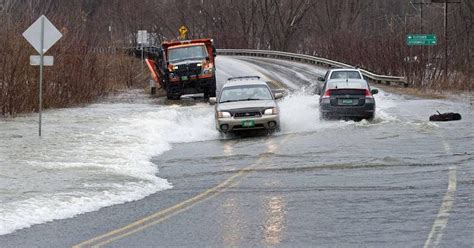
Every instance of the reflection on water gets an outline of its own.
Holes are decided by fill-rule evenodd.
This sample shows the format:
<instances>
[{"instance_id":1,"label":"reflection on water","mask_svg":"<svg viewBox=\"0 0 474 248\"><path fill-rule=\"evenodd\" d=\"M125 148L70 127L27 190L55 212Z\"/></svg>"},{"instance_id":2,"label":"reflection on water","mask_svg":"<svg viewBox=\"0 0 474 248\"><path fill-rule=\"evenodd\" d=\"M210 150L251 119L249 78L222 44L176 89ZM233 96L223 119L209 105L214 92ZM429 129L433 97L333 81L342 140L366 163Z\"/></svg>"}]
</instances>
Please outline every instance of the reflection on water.
<instances>
[{"instance_id":1,"label":"reflection on water","mask_svg":"<svg viewBox=\"0 0 474 248\"><path fill-rule=\"evenodd\" d=\"M279 148L279 144L273 139L268 139L266 142L267 148L267 152L270 153L275 153L278 149Z\"/></svg>"},{"instance_id":2,"label":"reflection on water","mask_svg":"<svg viewBox=\"0 0 474 248\"><path fill-rule=\"evenodd\" d=\"M235 142L227 142L223 144L223 151L224 155L229 156L230 156L234 155L233 150L235 149L233 149Z\"/></svg>"},{"instance_id":3,"label":"reflection on water","mask_svg":"<svg viewBox=\"0 0 474 248\"><path fill-rule=\"evenodd\" d=\"M242 238L242 234L240 228L238 228L242 226L241 220L242 220L241 212L239 206L239 204L235 198L228 198L221 207L223 211L225 219L222 223L222 227L221 227L224 245L224 247L234 247L238 246Z\"/></svg>"},{"instance_id":4,"label":"reflection on water","mask_svg":"<svg viewBox=\"0 0 474 248\"><path fill-rule=\"evenodd\" d=\"M282 240L282 234L285 227L284 225L285 219L285 207L286 203L281 196L275 196L267 199L264 207L265 209L265 215L264 236L264 240L265 244L270 245L274 245L279 244Z\"/></svg>"}]
</instances>

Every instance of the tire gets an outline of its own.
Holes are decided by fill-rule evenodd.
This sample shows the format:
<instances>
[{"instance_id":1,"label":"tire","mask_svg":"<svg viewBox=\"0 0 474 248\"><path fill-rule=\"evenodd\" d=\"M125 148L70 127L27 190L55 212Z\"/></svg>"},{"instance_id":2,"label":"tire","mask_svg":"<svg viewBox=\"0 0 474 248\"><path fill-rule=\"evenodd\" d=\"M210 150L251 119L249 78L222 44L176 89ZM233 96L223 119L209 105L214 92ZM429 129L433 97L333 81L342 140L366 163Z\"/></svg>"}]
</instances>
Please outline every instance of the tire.
<instances>
[{"instance_id":1,"label":"tire","mask_svg":"<svg viewBox=\"0 0 474 248\"><path fill-rule=\"evenodd\" d=\"M327 115L322 112L320 112L320 120L327 120L328 119Z\"/></svg>"},{"instance_id":2,"label":"tire","mask_svg":"<svg viewBox=\"0 0 474 248\"><path fill-rule=\"evenodd\" d=\"M172 93L168 94L167 92L167 99L170 100L179 100L181 95L171 94Z\"/></svg>"},{"instance_id":3,"label":"tire","mask_svg":"<svg viewBox=\"0 0 474 248\"><path fill-rule=\"evenodd\" d=\"M222 139L227 139L228 137L228 133L226 132L219 131L219 138Z\"/></svg>"},{"instance_id":4,"label":"tire","mask_svg":"<svg viewBox=\"0 0 474 248\"><path fill-rule=\"evenodd\" d=\"M167 95L167 99L170 100L178 100L180 99L181 93L175 94L171 93L171 92L170 88L169 83L166 88Z\"/></svg>"},{"instance_id":5,"label":"tire","mask_svg":"<svg viewBox=\"0 0 474 248\"><path fill-rule=\"evenodd\" d=\"M208 93L209 97L216 97L216 79L215 75L214 75L211 81L210 86L208 89Z\"/></svg>"},{"instance_id":6,"label":"tire","mask_svg":"<svg viewBox=\"0 0 474 248\"><path fill-rule=\"evenodd\" d=\"M267 129L266 132L267 130L267 135L272 135L281 131L280 126L278 126L272 129Z\"/></svg>"},{"instance_id":7,"label":"tire","mask_svg":"<svg viewBox=\"0 0 474 248\"><path fill-rule=\"evenodd\" d=\"M216 97L216 86L212 86L214 87L211 87L209 94L210 97Z\"/></svg>"},{"instance_id":8,"label":"tire","mask_svg":"<svg viewBox=\"0 0 474 248\"><path fill-rule=\"evenodd\" d=\"M204 93L204 97L205 99L209 99L211 97L216 97L216 89L212 87L205 89Z\"/></svg>"},{"instance_id":9,"label":"tire","mask_svg":"<svg viewBox=\"0 0 474 248\"><path fill-rule=\"evenodd\" d=\"M179 100L180 98L180 96L178 95L167 95L167 99L170 100Z\"/></svg>"}]
</instances>

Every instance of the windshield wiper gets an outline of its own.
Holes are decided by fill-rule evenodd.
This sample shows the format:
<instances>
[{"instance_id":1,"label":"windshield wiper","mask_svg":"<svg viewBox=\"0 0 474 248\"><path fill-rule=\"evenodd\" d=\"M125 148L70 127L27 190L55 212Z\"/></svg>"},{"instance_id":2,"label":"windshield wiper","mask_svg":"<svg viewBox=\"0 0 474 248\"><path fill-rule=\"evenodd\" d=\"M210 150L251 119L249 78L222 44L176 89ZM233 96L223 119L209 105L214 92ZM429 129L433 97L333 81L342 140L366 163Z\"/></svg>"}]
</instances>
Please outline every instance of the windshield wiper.
<instances>
[{"instance_id":1,"label":"windshield wiper","mask_svg":"<svg viewBox=\"0 0 474 248\"><path fill-rule=\"evenodd\" d=\"M260 100L264 100L266 99L252 98L249 98L245 99L231 100L221 101L220 103L232 102L247 101Z\"/></svg>"},{"instance_id":2,"label":"windshield wiper","mask_svg":"<svg viewBox=\"0 0 474 248\"><path fill-rule=\"evenodd\" d=\"M172 60L169 60L170 63L177 63L189 60L202 60L205 58L203 57L188 57L184 58L180 58Z\"/></svg>"},{"instance_id":3,"label":"windshield wiper","mask_svg":"<svg viewBox=\"0 0 474 248\"><path fill-rule=\"evenodd\" d=\"M248 99L244 99L234 100L237 101L248 101L259 100L263 100L265 99L255 98L246 98Z\"/></svg>"}]
</instances>

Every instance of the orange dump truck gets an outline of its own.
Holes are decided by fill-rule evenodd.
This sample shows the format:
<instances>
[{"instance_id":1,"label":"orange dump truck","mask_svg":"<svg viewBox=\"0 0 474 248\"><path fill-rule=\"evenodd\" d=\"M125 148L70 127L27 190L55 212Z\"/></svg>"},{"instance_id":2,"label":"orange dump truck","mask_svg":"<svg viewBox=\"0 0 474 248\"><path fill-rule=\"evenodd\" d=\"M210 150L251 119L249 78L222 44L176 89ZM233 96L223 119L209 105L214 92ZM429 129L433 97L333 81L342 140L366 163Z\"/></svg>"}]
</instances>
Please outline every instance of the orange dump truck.
<instances>
[{"instance_id":1,"label":"orange dump truck","mask_svg":"<svg viewBox=\"0 0 474 248\"><path fill-rule=\"evenodd\" d=\"M216 93L215 61L216 51L212 39L194 39L196 40L174 41L169 41L161 43L161 52L160 56L155 56L152 61L148 60L148 62L153 62L153 66L148 66L157 70L151 69L160 83L162 88L166 91L168 99L179 99L181 95L186 94L204 93L204 98L215 97Z\"/></svg>"}]
</instances>

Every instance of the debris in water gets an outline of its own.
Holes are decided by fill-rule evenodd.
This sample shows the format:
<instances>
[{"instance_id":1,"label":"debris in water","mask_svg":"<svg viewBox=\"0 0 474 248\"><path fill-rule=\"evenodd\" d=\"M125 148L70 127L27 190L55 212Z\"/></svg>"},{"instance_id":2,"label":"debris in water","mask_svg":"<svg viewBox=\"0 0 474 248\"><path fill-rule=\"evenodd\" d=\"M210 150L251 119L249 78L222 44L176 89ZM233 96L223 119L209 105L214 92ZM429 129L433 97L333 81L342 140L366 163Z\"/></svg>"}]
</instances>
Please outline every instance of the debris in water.
<instances>
[{"instance_id":1,"label":"debris in water","mask_svg":"<svg viewBox=\"0 0 474 248\"><path fill-rule=\"evenodd\" d=\"M436 112L439 114L431 115L429 118L430 121L452 121L461 120L461 115L458 113L448 112L450 113L441 113L438 111Z\"/></svg>"}]
</instances>

